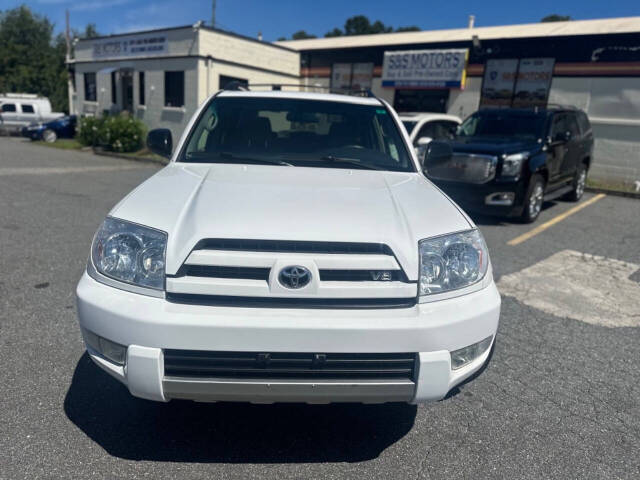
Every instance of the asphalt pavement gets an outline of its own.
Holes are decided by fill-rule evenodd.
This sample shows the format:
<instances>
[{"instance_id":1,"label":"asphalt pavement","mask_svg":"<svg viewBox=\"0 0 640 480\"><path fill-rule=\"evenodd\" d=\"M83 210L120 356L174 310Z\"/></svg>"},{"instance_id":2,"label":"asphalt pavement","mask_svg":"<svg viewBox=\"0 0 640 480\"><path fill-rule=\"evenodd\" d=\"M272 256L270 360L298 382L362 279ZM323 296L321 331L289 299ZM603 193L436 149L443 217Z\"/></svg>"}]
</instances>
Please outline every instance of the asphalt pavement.
<instances>
[{"instance_id":1,"label":"asphalt pavement","mask_svg":"<svg viewBox=\"0 0 640 480\"><path fill-rule=\"evenodd\" d=\"M640 201L607 195L514 247L506 243L536 227L488 218L475 218L490 247L496 280L509 279L509 296L503 296L501 322L492 361L483 374L442 401L418 407L400 404L307 406L298 405L202 404L187 402L154 403L131 397L126 388L93 365L85 353L76 320L74 289L85 265L93 233L113 205L135 186L158 170L159 166L40 146L18 139L0 138L0 461L0 479L117 478L254 478L258 479L419 478L640 478L640 326L640 298L616 297L615 284L605 295L626 306L626 326L589 320L517 294L516 283L530 281L532 274L564 268L549 258L559 252L570 251L618 261L615 265L640 265ZM572 276L572 287L579 292L583 280L593 292L580 303L598 302L598 275L607 280L608 271L590 263L588 273ZM560 201L547 204L536 225L542 225L576 205ZM621 280L629 293L640 280L640 270ZM575 260L576 254L562 254L554 258ZM552 294L549 302L562 301Z\"/></svg>"}]
</instances>

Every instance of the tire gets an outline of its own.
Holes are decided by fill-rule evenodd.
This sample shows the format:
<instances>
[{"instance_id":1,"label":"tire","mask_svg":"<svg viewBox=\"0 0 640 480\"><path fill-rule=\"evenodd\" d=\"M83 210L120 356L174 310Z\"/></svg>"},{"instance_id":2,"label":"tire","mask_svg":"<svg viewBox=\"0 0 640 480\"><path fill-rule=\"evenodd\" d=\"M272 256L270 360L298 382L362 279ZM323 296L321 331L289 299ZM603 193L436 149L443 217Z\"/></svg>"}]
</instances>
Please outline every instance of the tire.
<instances>
[{"instance_id":1,"label":"tire","mask_svg":"<svg viewBox=\"0 0 640 480\"><path fill-rule=\"evenodd\" d=\"M573 181L572 184L572 189L565 197L567 200L575 202L579 201L583 197L586 182L587 172L587 168L584 163L579 166Z\"/></svg>"},{"instance_id":2,"label":"tire","mask_svg":"<svg viewBox=\"0 0 640 480\"><path fill-rule=\"evenodd\" d=\"M538 174L533 174L530 180L525 199L521 220L525 223L532 223L538 218L544 201L545 181L543 177Z\"/></svg>"},{"instance_id":3,"label":"tire","mask_svg":"<svg viewBox=\"0 0 640 480\"><path fill-rule=\"evenodd\" d=\"M49 143L53 143L57 140L57 136L56 132L50 129L45 129L42 135L42 139L46 142Z\"/></svg>"}]
</instances>

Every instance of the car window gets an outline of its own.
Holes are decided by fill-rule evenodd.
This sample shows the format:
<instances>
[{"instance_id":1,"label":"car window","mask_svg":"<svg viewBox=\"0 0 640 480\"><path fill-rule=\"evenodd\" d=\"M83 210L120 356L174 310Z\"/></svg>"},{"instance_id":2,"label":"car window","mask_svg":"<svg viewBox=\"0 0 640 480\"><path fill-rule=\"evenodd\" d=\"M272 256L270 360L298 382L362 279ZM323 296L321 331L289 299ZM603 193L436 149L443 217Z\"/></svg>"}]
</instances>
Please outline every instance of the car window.
<instances>
[{"instance_id":1,"label":"car window","mask_svg":"<svg viewBox=\"0 0 640 480\"><path fill-rule=\"evenodd\" d=\"M417 123L417 121L405 120L403 120L402 123L406 130L409 135L411 135L412 132Z\"/></svg>"},{"instance_id":2,"label":"car window","mask_svg":"<svg viewBox=\"0 0 640 480\"><path fill-rule=\"evenodd\" d=\"M437 122L431 121L423 124L418 133L416 139L424 137L429 137L427 138L435 139L438 132L439 131Z\"/></svg>"},{"instance_id":3,"label":"car window","mask_svg":"<svg viewBox=\"0 0 640 480\"><path fill-rule=\"evenodd\" d=\"M468 137L478 136L485 137L516 137L529 140L537 139L542 137L545 120L545 116L521 111L511 112L482 111L475 113L466 119L458 129L457 133L459 136Z\"/></svg>"},{"instance_id":4,"label":"car window","mask_svg":"<svg viewBox=\"0 0 640 480\"><path fill-rule=\"evenodd\" d=\"M575 114L568 114L566 117L566 123L568 131L572 133L571 134L573 138L578 137L580 136L580 132Z\"/></svg>"},{"instance_id":5,"label":"car window","mask_svg":"<svg viewBox=\"0 0 640 480\"><path fill-rule=\"evenodd\" d=\"M564 133L568 131L568 128L566 120L566 115L562 114L556 114L553 118L551 130L551 137L555 140L556 135L560 133Z\"/></svg>"},{"instance_id":6,"label":"car window","mask_svg":"<svg viewBox=\"0 0 640 480\"><path fill-rule=\"evenodd\" d=\"M3 105L2 103L1 110L3 112L16 112L16 105L14 104L8 103L4 103Z\"/></svg>"},{"instance_id":7,"label":"car window","mask_svg":"<svg viewBox=\"0 0 640 480\"><path fill-rule=\"evenodd\" d=\"M261 97L218 97L213 99L196 123L180 161L192 162L239 163L285 163L296 166L331 168L361 168L397 171L414 171L413 163L403 141L398 127L387 110L381 105L362 105L343 102Z\"/></svg>"},{"instance_id":8,"label":"car window","mask_svg":"<svg viewBox=\"0 0 640 480\"><path fill-rule=\"evenodd\" d=\"M584 112L579 112L577 116L579 126L583 134L587 133L591 130L591 126L587 116Z\"/></svg>"},{"instance_id":9,"label":"car window","mask_svg":"<svg viewBox=\"0 0 640 480\"><path fill-rule=\"evenodd\" d=\"M32 114L35 113L33 105L29 104L23 104L21 105L22 113Z\"/></svg>"}]
</instances>

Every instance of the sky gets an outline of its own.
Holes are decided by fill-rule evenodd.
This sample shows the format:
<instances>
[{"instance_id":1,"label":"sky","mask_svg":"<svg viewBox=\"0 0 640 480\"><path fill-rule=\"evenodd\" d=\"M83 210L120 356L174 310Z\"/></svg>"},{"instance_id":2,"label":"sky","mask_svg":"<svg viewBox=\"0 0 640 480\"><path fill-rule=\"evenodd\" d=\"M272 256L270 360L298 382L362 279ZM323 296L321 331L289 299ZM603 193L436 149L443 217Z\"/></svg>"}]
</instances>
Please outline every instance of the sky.
<instances>
[{"instance_id":1,"label":"sky","mask_svg":"<svg viewBox=\"0 0 640 480\"><path fill-rule=\"evenodd\" d=\"M607 18L629 16L640 16L640 0L542 0L530 1L496 0L476 1L458 0L454 2L441 0L257 0L217 0L216 23L218 27L253 37L262 32L264 40L273 41L281 37L290 37L292 33L301 29L319 36L336 27L342 27L346 19L353 15L364 14L372 21L379 20L392 27L415 25L425 30L466 27L469 14L475 14L477 26L487 26L538 22L543 16L553 13L568 15L575 19ZM64 11L69 9L71 27L82 31L87 23L95 23L100 34L110 34L192 24L199 20L210 22L212 0L0 0L0 11L26 4L36 13L47 16L55 24L57 32L64 30Z\"/></svg>"}]
</instances>

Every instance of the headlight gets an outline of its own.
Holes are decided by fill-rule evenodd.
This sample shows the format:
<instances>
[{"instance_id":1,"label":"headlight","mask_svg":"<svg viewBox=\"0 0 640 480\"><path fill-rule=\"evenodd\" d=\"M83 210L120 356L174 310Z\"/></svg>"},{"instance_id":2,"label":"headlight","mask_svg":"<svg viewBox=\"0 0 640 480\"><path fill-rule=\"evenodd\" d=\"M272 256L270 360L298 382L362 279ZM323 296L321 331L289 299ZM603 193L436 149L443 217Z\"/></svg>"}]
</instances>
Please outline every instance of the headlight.
<instances>
[{"instance_id":1,"label":"headlight","mask_svg":"<svg viewBox=\"0 0 640 480\"><path fill-rule=\"evenodd\" d=\"M489 261L488 250L481 234L477 229L465 232L452 234L419 241L420 262L419 279L419 292L421 296L445 292L462 288L469 286L481 280L487 272Z\"/></svg>"},{"instance_id":2,"label":"headlight","mask_svg":"<svg viewBox=\"0 0 640 480\"><path fill-rule=\"evenodd\" d=\"M520 175L522 163L528 158L528 154L525 152L505 156L503 160L502 167L502 176L516 176Z\"/></svg>"},{"instance_id":3,"label":"headlight","mask_svg":"<svg viewBox=\"0 0 640 480\"><path fill-rule=\"evenodd\" d=\"M164 290L165 268L165 254L167 239L166 233L119 219L107 217L96 234L92 245L91 256L93 265L100 274L115 280L143 287Z\"/></svg>"}]
</instances>

